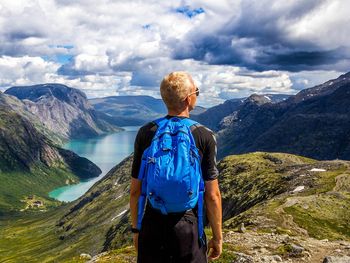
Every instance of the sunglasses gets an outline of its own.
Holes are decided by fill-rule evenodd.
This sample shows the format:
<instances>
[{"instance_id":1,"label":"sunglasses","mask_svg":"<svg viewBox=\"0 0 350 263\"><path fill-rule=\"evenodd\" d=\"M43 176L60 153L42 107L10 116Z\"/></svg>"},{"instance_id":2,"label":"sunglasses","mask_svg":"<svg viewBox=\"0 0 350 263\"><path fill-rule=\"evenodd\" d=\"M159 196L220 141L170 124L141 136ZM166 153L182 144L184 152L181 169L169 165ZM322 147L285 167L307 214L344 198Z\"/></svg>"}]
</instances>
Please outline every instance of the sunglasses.
<instances>
[{"instance_id":1,"label":"sunglasses","mask_svg":"<svg viewBox=\"0 0 350 263\"><path fill-rule=\"evenodd\" d=\"M189 96L193 94L196 94L197 98L199 95L199 89L197 86L195 92L193 92L187 95Z\"/></svg>"}]
</instances>

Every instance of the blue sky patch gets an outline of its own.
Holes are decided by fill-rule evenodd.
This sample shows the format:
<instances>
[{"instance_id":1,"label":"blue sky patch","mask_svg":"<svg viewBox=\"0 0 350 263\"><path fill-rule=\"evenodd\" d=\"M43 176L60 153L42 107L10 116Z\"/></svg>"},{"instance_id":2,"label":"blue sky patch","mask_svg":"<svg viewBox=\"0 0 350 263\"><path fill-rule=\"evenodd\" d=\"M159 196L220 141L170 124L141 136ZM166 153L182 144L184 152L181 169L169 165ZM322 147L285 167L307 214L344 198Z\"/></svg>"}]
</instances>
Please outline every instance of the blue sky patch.
<instances>
[{"instance_id":1,"label":"blue sky patch","mask_svg":"<svg viewBox=\"0 0 350 263\"><path fill-rule=\"evenodd\" d=\"M58 55L46 56L42 56L43 59L47 61L53 61L61 64L65 64L69 62L73 57L73 55L69 54L56 54Z\"/></svg>"},{"instance_id":2,"label":"blue sky patch","mask_svg":"<svg viewBox=\"0 0 350 263\"><path fill-rule=\"evenodd\" d=\"M205 11L204 9L200 7L200 8L191 9L190 6L187 5L187 6L178 7L176 10L177 13L180 13L185 15L190 18L195 17L197 15L202 14L200 13L205 13Z\"/></svg>"},{"instance_id":3,"label":"blue sky patch","mask_svg":"<svg viewBox=\"0 0 350 263\"><path fill-rule=\"evenodd\" d=\"M75 48L74 47L74 45L66 44L68 45L47 45L51 48L64 48L68 50Z\"/></svg>"}]
</instances>

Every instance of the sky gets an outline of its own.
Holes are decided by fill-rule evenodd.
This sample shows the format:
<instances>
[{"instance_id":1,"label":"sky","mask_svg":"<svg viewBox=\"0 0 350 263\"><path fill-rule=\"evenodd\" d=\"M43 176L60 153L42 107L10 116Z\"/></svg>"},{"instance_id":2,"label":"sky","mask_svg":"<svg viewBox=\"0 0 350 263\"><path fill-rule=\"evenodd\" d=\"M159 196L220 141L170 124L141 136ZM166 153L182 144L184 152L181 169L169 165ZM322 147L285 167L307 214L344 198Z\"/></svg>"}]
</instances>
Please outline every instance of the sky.
<instances>
[{"instance_id":1,"label":"sky","mask_svg":"<svg viewBox=\"0 0 350 263\"><path fill-rule=\"evenodd\" d=\"M119 95L148 95L160 98L159 85L163 77L170 72L180 70L190 72L200 89L199 105L209 107L223 102L228 99L248 96L253 93L263 94L270 93L295 94L302 89L317 85L350 71L350 0L297 0L291 1L269 0L223 0L167 1L75 0L0 0L0 90L3 91L12 86L46 83L60 83L83 90L89 98Z\"/></svg>"}]
</instances>

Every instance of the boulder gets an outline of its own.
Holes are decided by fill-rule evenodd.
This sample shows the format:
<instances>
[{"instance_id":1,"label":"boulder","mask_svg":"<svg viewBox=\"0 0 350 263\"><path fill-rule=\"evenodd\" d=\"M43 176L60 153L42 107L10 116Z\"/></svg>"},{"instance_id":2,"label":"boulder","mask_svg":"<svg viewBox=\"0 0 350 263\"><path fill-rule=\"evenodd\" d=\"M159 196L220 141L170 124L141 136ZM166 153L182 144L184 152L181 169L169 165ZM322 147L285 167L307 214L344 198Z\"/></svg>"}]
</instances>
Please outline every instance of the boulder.
<instances>
[{"instance_id":1,"label":"boulder","mask_svg":"<svg viewBox=\"0 0 350 263\"><path fill-rule=\"evenodd\" d=\"M328 256L324 258L323 263L349 263L350 261L350 257L348 256Z\"/></svg>"}]
</instances>

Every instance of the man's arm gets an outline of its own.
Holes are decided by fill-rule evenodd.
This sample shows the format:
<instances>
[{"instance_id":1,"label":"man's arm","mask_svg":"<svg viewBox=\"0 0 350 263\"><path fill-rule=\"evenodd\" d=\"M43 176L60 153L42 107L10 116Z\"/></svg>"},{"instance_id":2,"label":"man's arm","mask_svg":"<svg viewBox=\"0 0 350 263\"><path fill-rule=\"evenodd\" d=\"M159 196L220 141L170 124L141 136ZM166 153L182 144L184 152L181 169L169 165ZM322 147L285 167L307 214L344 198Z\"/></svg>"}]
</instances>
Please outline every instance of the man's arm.
<instances>
[{"instance_id":1,"label":"man's arm","mask_svg":"<svg viewBox=\"0 0 350 263\"><path fill-rule=\"evenodd\" d=\"M131 220L132 228L137 228L138 212L138 200L141 194L141 189L142 181L137 179L140 167L142 155L141 129L140 129L135 139L134 148L134 157L132 167L132 175L130 187L130 206ZM133 236L134 245L136 249L137 252L138 248L138 233L134 233Z\"/></svg>"},{"instance_id":2,"label":"man's arm","mask_svg":"<svg viewBox=\"0 0 350 263\"><path fill-rule=\"evenodd\" d=\"M221 194L219 189L218 180L217 179L205 182L205 198L207 215L213 234L213 238L209 241L208 246L209 250L211 248L212 250L209 255L209 259L216 259L221 255L222 251L222 213Z\"/></svg>"},{"instance_id":3,"label":"man's arm","mask_svg":"<svg viewBox=\"0 0 350 263\"><path fill-rule=\"evenodd\" d=\"M137 223L138 205L138 200L141 194L141 183L143 183L139 180L134 178L131 179L130 194L130 208L132 224L132 227L135 228L137 227Z\"/></svg>"}]
</instances>

